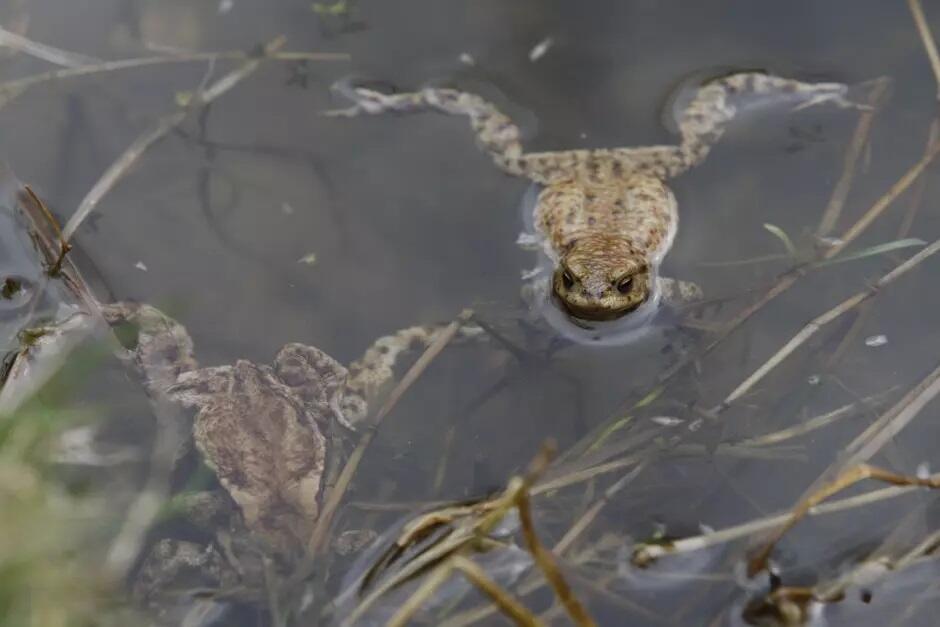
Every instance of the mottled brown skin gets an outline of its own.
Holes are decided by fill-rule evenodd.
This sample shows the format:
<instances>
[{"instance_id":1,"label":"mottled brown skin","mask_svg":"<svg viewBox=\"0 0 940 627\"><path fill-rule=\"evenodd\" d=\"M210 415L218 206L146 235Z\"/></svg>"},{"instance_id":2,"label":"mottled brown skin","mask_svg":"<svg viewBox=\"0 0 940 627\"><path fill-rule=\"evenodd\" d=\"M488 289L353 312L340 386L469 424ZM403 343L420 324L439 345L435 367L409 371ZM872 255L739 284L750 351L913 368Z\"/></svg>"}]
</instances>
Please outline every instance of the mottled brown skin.
<instances>
[{"instance_id":1,"label":"mottled brown skin","mask_svg":"<svg viewBox=\"0 0 940 627\"><path fill-rule=\"evenodd\" d=\"M432 342L440 328L414 326L380 338L350 367L352 373L329 355L314 347L296 343L284 345L270 366L239 359L234 365L199 368L193 353L193 342L184 326L149 304L116 303L101 306L105 318L113 325L133 324L137 337L128 355L143 375L151 395L198 409L191 429L197 449L241 512L246 528L267 542L275 554L289 558L300 555L318 517L323 475L328 449L324 434L334 421L353 429L367 415L368 405L394 375L393 366L403 351ZM474 336L474 329L464 329L463 335Z\"/></svg>"},{"instance_id":2,"label":"mottled brown skin","mask_svg":"<svg viewBox=\"0 0 940 627\"><path fill-rule=\"evenodd\" d=\"M609 320L618 318L634 310L649 299L655 279L653 266L665 252L675 231L676 203L670 190L659 180L653 177L638 175L621 184L609 184L588 180L551 183L540 192L535 212L535 227L548 245L548 253L558 252L556 266L552 279L552 290L561 305L571 314L582 319Z\"/></svg>"},{"instance_id":3,"label":"mottled brown skin","mask_svg":"<svg viewBox=\"0 0 940 627\"><path fill-rule=\"evenodd\" d=\"M333 115L379 114L387 111L410 112L428 109L469 117L480 146L490 154L497 166L512 175L524 177L544 186L533 213L536 234L520 236L520 244L541 248L556 265L551 283L554 298L573 316L593 320L617 319L655 298L699 293L697 288L662 285L657 269L672 243L678 221L675 200L665 181L700 163L723 134L726 126L749 97L768 95L777 98L795 97L810 104L827 101L843 106L854 106L845 99L846 85L831 83L810 84L752 72L729 75L702 85L678 120L681 139L678 145L530 153L522 151L519 128L495 106L474 94L448 89L429 88L418 92L387 95L360 87L346 91L356 104Z\"/></svg>"},{"instance_id":4,"label":"mottled brown skin","mask_svg":"<svg viewBox=\"0 0 940 627\"><path fill-rule=\"evenodd\" d=\"M276 553L283 555L300 546L309 538L319 513L318 501L326 457L326 441L317 420L321 415L312 412L299 394L281 381L270 366L260 366L240 359L234 365L202 369L184 373L170 389L171 396L182 404L198 408L193 430L194 440L203 457L242 512L246 526L268 542Z\"/></svg>"}]
</instances>

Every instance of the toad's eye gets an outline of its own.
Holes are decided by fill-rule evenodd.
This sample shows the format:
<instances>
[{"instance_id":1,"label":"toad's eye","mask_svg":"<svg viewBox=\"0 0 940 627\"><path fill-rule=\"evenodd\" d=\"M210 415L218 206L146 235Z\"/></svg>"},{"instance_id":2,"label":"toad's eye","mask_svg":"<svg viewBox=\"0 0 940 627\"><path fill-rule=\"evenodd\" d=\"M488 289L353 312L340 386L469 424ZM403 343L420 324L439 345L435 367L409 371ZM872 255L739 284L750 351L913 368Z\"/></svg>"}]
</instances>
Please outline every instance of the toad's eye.
<instances>
[{"instance_id":1,"label":"toad's eye","mask_svg":"<svg viewBox=\"0 0 940 627\"><path fill-rule=\"evenodd\" d=\"M574 279L568 270L563 270L562 275L562 280L563 284L566 289L571 289L574 285Z\"/></svg>"},{"instance_id":2,"label":"toad's eye","mask_svg":"<svg viewBox=\"0 0 940 627\"><path fill-rule=\"evenodd\" d=\"M625 294L629 293L631 289L633 282L633 278L628 276L623 278L618 281L617 285L617 289L620 293Z\"/></svg>"}]
</instances>

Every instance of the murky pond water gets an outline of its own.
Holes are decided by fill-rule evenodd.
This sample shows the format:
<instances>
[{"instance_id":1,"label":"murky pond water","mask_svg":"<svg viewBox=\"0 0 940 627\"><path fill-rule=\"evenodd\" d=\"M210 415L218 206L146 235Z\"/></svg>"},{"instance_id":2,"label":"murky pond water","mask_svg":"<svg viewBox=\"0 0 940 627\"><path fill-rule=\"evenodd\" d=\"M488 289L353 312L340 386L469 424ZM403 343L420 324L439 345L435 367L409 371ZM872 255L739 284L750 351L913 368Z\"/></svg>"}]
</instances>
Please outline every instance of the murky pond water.
<instances>
[{"instance_id":1,"label":"murky pond water","mask_svg":"<svg viewBox=\"0 0 940 627\"><path fill-rule=\"evenodd\" d=\"M568 578L599 624L741 625L799 606L797 586L827 586L847 576L843 601L815 609L831 625L929 625L938 604L930 549L908 553L937 529L936 495L927 490L890 494L800 523L774 551L776 610L756 608L769 589L766 574L745 585L744 562L774 525L760 522L795 505L837 460L867 461L910 476L937 467L935 406L929 404L862 456L847 458L846 447L891 406L928 376L940 347L938 261L930 258L829 322L764 378L721 403L811 320L870 285L922 248L914 246L796 271L784 245L791 242L803 262L826 249L817 236L851 238L843 255L911 237L933 243L939 229L935 174L928 166L857 238L850 229L925 153L938 88L907 5L872 0L698 3L606 0L591 2L372 2L121 0L7 2L10 15L29 15L23 34L33 40L102 60L194 51L248 51L283 34L286 50L346 53L349 59L299 62L271 61L149 148L78 229L72 258L103 302L134 300L159 306L187 327L201 364L266 363L289 341L315 345L345 365L358 358L374 339L410 325L447 323L468 306L507 342L459 343L445 350L383 421L339 510L333 532L367 528L382 532L429 503L478 497L499 489L552 437L562 456L545 477L565 486L535 490L533 503L541 537L552 546L579 520L590 523L560 556ZM628 346L585 346L557 341L554 332L527 322L519 277L535 256L514 246L528 183L502 174L476 146L466 120L433 114L339 118L319 114L344 105L329 86L352 77L403 90L444 83L480 93L498 104L522 126L526 148L537 151L672 143L670 98L691 78L756 68L806 80L858 85L886 75L892 84L853 165L854 178L842 192L843 168L865 112L821 106L798 111L772 106L737 119L704 164L673 181L682 223L663 272L697 282L714 302L682 330L675 323ZM65 223L112 161L162 116L172 114L193 90L239 65L231 59L139 67L45 81L0 104L0 154ZM81 363L78 381L55 400L104 415L112 440L139 447L144 459L120 465L126 483L143 482L153 430L142 389L101 356ZM645 570L631 565L634 543L654 537L693 538L754 521L758 525L698 550L664 555ZM22 228L5 214L0 225L0 275L43 281ZM331 556L305 618L316 620L356 560ZM479 603L456 588L441 593L424 623L437 624ZM2 82L47 71L50 64L23 52L0 60ZM20 293L0 301L3 340L11 345L27 314ZM864 560L907 556L914 563L897 576L850 577ZM566 621L544 584L521 598L550 622ZM248 602L226 619L264 625L272 614ZM528 556L500 580L512 590L527 590ZM821 229L822 216L844 190L844 209L833 226ZM400 593L376 613L387 618L404 599ZM927 6L928 22L940 31L940 13ZM774 298L745 315L775 285ZM128 503L115 498L116 517Z\"/></svg>"}]
</instances>

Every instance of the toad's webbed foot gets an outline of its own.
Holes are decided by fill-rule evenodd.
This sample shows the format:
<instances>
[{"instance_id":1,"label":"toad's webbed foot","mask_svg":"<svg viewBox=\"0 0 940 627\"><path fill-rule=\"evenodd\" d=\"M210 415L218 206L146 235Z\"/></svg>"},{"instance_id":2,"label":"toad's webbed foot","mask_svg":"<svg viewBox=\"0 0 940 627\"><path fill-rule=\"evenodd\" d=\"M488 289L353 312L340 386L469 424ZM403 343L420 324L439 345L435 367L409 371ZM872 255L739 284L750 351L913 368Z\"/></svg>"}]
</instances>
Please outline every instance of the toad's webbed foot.
<instances>
[{"instance_id":1,"label":"toad's webbed foot","mask_svg":"<svg viewBox=\"0 0 940 627\"><path fill-rule=\"evenodd\" d=\"M700 286L693 282L670 278L662 277L657 278L657 285L660 292L662 302L668 306L677 307L697 303L704 299L704 293Z\"/></svg>"}]
</instances>

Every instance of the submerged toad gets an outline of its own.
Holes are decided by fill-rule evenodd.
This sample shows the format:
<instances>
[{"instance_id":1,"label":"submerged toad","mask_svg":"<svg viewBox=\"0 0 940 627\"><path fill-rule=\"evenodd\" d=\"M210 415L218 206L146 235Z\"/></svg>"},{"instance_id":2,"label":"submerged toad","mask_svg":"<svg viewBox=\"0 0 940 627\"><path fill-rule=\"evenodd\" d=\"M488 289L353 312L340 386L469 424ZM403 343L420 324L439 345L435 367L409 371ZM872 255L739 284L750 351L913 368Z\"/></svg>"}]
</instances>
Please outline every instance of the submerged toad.
<instances>
[{"instance_id":1,"label":"submerged toad","mask_svg":"<svg viewBox=\"0 0 940 627\"><path fill-rule=\"evenodd\" d=\"M519 245L543 251L553 266L550 279L542 276L540 292L545 296L550 292L565 313L578 320L593 322L615 320L631 313L642 322L650 318L661 299L680 301L700 295L695 286L659 277L659 265L672 245L678 222L676 200L666 181L702 162L741 107L758 97L790 98L808 105L828 101L840 106L857 106L847 100L847 85L835 83L811 84L750 71L731 75L702 84L677 122L681 137L678 145L530 153L522 151L519 128L492 104L477 95L449 89L431 88L412 93L386 94L359 87L346 92L356 102L352 107L330 113L345 116L430 110L469 117L479 143L500 169L514 176L524 177L542 186L531 217L533 230L520 236ZM531 272L538 281L540 272Z\"/></svg>"},{"instance_id":2,"label":"submerged toad","mask_svg":"<svg viewBox=\"0 0 940 627\"><path fill-rule=\"evenodd\" d=\"M130 353L152 394L197 409L191 432L197 449L240 511L246 528L277 555L284 557L301 555L317 520L324 470L329 448L325 434L333 421L352 428L367 415L368 405L393 374L393 365L404 350L434 341L439 328L414 326L379 339L348 369L320 349L296 343L284 345L270 366L240 359L233 365L199 368L193 355L193 342L183 325L147 304L117 303L101 307L109 324L131 323L138 329Z\"/></svg>"}]
</instances>

